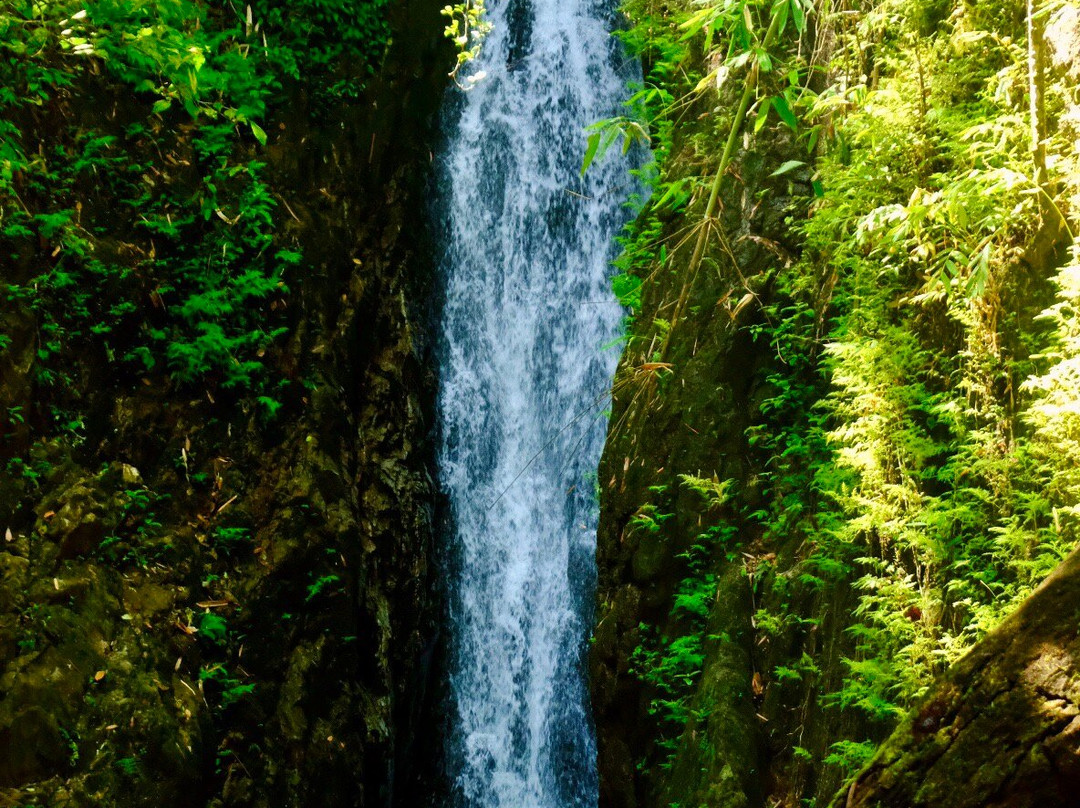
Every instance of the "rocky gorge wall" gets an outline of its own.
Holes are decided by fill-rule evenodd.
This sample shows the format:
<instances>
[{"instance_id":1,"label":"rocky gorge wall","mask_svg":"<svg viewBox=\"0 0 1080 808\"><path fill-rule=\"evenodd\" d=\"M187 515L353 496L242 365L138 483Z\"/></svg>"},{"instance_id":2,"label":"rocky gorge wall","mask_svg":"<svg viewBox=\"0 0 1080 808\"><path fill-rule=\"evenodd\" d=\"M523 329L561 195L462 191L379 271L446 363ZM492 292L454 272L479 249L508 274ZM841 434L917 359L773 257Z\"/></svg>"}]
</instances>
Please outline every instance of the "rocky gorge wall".
<instances>
[{"instance_id":1,"label":"rocky gorge wall","mask_svg":"<svg viewBox=\"0 0 1080 808\"><path fill-rule=\"evenodd\" d=\"M429 143L450 60L436 4L420 0L390 4L386 11L393 45L358 99L328 110L301 81L287 84L267 121L266 176L276 199L277 243L295 245L305 258L281 304L289 333L270 355L277 371L296 383L269 419L257 404L217 391L113 372L107 356L86 352L69 393L84 422L77 441L45 427L49 396L36 381L42 337L34 310L7 295L3 316L7 347L0 368L5 412L4 459L21 458L0 480L0 806L265 806L406 804L420 769L412 767L438 613L431 560L432 485L428 472L432 380L423 329L431 280L424 230ZM79 125L120 129L126 92L98 75L86 79L95 103L76 107L57 101L54 115L78 116ZM17 283L30 256L0 265L4 283ZM124 216L105 199L98 216ZM49 125L33 111L25 127Z\"/></svg>"},{"instance_id":2,"label":"rocky gorge wall","mask_svg":"<svg viewBox=\"0 0 1080 808\"><path fill-rule=\"evenodd\" d=\"M616 288L634 315L615 382L608 438L599 472L598 613L590 663L598 734L602 808L844 805L848 783L868 764L872 785L854 790L859 805L937 804L943 793L919 785L969 719L985 721L967 674L1010 643L1003 629L974 644L1030 593L1075 544L1075 533L1057 518L1077 497L1048 484L1058 451L1040 455L1038 473L1021 460L1042 439L1031 427L1032 390L1048 361L1072 354L1045 350L1048 306L1072 299L1066 218L1075 221L1075 133L1073 8L1049 16L1046 82L1049 149L1063 156L1052 191L1058 210L996 220L981 246L1000 240L985 288L968 296L929 292L935 277L928 258L943 244L927 235L923 245L875 230L875 214L908 224L933 208L920 193L948 195L952 178L978 176L954 133L993 130L996 113L1027 121L1023 98L996 96L992 114L976 104L1022 57L964 49L979 36L1022 38L1024 9L1017 5L895 3L886 22L869 3L813 18L802 38L770 51L774 76L791 68L806 88L798 122L756 112L779 90L763 81L719 188L718 215L705 220L706 196L741 93L757 68L741 73L727 41L705 55L688 6L628 3L633 41L646 57L646 89L660 98L649 122L659 164L652 199L628 234ZM1012 721L955 780L957 758L933 773L958 805L1033 804L1046 795L1013 779L1022 721ZM1026 681L1006 701L1021 703L1052 739L1031 753L1031 768L1042 771L1072 713L1060 683L1040 706ZM938 702L919 697L939 676L956 723L922 735L917 718ZM972 420L948 429L930 411L928 389ZM1010 497L1055 498L1061 511L1027 512ZM999 485L974 458L996 461L1015 487ZM989 785L977 800L960 788L978 769ZM1006 210L1018 204L998 188L974 194ZM954 123L947 112L967 105L987 118ZM711 234L699 265L690 256L701 227ZM985 509L953 510L972 487ZM1002 550L1006 523L1026 540ZM1018 172L1031 170L1023 144L1014 153ZM1050 792L1072 776L1069 758ZM874 751L898 724L901 728L870 764ZM912 345L927 351L905 366ZM757 47L769 16L756 20Z\"/></svg>"},{"instance_id":3,"label":"rocky gorge wall","mask_svg":"<svg viewBox=\"0 0 1080 808\"><path fill-rule=\"evenodd\" d=\"M611 425L599 474L601 517L598 537L599 609L591 662L594 704L598 725L603 806L657 806L677 802L730 806L760 804L768 787L770 745L783 745L791 722L778 710L763 718L765 690L754 688L767 664L766 653L755 627L755 571L761 558L796 550L760 542L760 531L743 522L738 552L710 550L702 562L716 579L704 606L705 626L688 630L686 617L671 613L687 571L687 554L710 524L723 519L740 526L739 510L719 496L710 501L682 483L682 474L711 481L738 480L743 499L751 508L762 501L753 481L761 468L744 437L767 390L765 381L772 359L768 347L753 339L752 326L763 324L762 304L771 300L776 275L790 265L799 248L786 223L800 202L791 196L788 180L770 179L771 168L793 154L793 144L781 135L777 140L758 139L739 155L737 171L721 188L721 222L734 254L706 262L688 292L684 318L666 335L655 333L655 318L670 317L689 281L685 257L645 281L640 307L615 379ZM679 737L666 736L653 701L658 697L656 685L643 683L642 647L651 637L676 636L684 630L704 633L691 700L698 712ZM675 134L673 172L688 171L694 133ZM640 516L660 515L664 530L651 530ZM664 224L665 232L677 232L686 222L679 216Z\"/></svg>"}]
</instances>

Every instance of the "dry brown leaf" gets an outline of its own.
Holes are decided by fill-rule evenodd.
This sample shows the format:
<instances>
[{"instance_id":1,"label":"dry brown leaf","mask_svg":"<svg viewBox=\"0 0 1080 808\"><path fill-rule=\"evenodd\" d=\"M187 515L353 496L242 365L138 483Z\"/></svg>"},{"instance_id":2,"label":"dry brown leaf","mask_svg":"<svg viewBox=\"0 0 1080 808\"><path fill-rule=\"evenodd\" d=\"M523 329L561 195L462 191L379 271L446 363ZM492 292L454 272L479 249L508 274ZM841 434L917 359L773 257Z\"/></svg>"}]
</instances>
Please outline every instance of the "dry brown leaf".
<instances>
[{"instance_id":1,"label":"dry brown leaf","mask_svg":"<svg viewBox=\"0 0 1080 808\"><path fill-rule=\"evenodd\" d=\"M238 498L238 495L234 495L217 509L217 513L221 513L223 511Z\"/></svg>"},{"instance_id":2,"label":"dry brown leaf","mask_svg":"<svg viewBox=\"0 0 1080 808\"><path fill-rule=\"evenodd\" d=\"M231 605L232 602L228 600L211 600L207 601L196 602L196 606L200 608L216 608Z\"/></svg>"}]
</instances>

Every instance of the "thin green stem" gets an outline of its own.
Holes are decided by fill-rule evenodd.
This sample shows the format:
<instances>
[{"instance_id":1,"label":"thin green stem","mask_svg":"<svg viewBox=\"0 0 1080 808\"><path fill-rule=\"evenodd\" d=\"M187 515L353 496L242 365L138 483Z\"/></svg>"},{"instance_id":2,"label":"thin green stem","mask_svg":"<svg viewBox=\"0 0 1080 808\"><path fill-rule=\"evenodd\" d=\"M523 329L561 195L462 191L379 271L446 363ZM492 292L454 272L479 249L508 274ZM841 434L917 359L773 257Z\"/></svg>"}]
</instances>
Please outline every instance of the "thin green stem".
<instances>
[{"instance_id":1,"label":"thin green stem","mask_svg":"<svg viewBox=\"0 0 1080 808\"><path fill-rule=\"evenodd\" d=\"M689 281L683 288L672 321L672 330L676 326L687 301L708 241L709 227L716 211L722 180L732 159L750 105L756 94L759 76L759 69L756 65L748 75L735 117L732 122L717 171L712 183L709 197L691 260L688 267ZM781 16L774 5L769 27L762 43L762 49L767 52L774 44L779 34Z\"/></svg>"}]
</instances>

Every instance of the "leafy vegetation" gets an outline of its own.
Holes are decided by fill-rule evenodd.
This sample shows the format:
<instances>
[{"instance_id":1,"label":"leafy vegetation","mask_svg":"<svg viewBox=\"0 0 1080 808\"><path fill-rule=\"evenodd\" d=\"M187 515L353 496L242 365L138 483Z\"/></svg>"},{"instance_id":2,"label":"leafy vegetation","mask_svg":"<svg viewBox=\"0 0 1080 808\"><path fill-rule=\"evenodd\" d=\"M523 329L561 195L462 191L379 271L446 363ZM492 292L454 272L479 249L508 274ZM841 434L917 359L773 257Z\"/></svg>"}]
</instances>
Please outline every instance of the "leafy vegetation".
<instances>
[{"instance_id":1,"label":"leafy vegetation","mask_svg":"<svg viewBox=\"0 0 1080 808\"><path fill-rule=\"evenodd\" d=\"M447 20L443 35L455 45L456 55L454 66L449 75L462 89L467 89L484 78L482 72L468 76L463 82L458 79L459 72L478 56L484 37L492 30L492 25L486 18L484 0L467 0L463 2L442 7L441 13Z\"/></svg>"},{"instance_id":2,"label":"leafy vegetation","mask_svg":"<svg viewBox=\"0 0 1080 808\"><path fill-rule=\"evenodd\" d=\"M281 403L273 356L289 326L285 314L289 283L303 267L303 256L283 231L283 209L267 182L264 154L269 144L265 123L303 69L319 77L316 104L352 99L381 60L390 36L382 2L354 4L338 0L315 0L288 7L268 2L245 6L196 0L65 0L47 3L15 2L0 10L0 120L0 249L16 271L5 274L3 293L9 304L32 315L36 325L34 379L43 400L54 400L65 413L73 411L64 394L93 371L100 378L142 378L234 398L257 396L271 415ZM105 109L104 115L90 115L90 103Z\"/></svg>"},{"instance_id":3,"label":"leafy vegetation","mask_svg":"<svg viewBox=\"0 0 1080 808\"><path fill-rule=\"evenodd\" d=\"M787 310L773 309L789 351L772 335L778 358L802 356L781 365L762 425L751 432L775 453L768 479L779 499L762 521L765 532L780 541L792 528L792 493L811 491L796 507L799 531L814 542L807 564L828 571L833 585L849 577L859 595L850 634L856 643L841 690L825 695L825 702L887 720L905 712L939 672L1010 612L1075 545L1075 536L1059 514L1080 500L1080 488L1047 486L1063 464L1051 456L1072 427L1045 417L1061 419L1071 405L1060 394L1048 408L1042 383L1069 354L1038 355L1039 346L1069 341L1059 302L1042 317L1035 316L1049 301L1053 265L1032 263L1041 239L1066 243L1063 194L1052 195L1052 209L1041 206L1021 92L1027 69L1026 52L1010 23L1023 17L1016 7L957 8L950 16L915 4L892 4L891 28L873 12L833 24L841 37L877 39L887 70L860 83L834 65L842 80L818 94L806 109L811 126L828 119L833 133L821 143L815 170L826 190L803 225L805 256L786 282ZM826 297L805 280L828 272ZM852 60L856 54L842 49L833 59Z\"/></svg>"},{"instance_id":4,"label":"leafy vegetation","mask_svg":"<svg viewBox=\"0 0 1080 808\"><path fill-rule=\"evenodd\" d=\"M351 105L372 103L364 85L381 72L392 29L387 0L251 0L14 0L0 4L0 470L0 564L6 571L0 615L0 662L11 684L0 718L0 732L20 734L21 714L42 715L30 732L46 753L28 751L10 765L4 796L15 804L81 801L104 805L159 803L192 788L213 803L242 777L267 792L301 791L305 777L280 774L292 765L266 754L280 728L268 720L280 681L263 693L269 673L300 665L310 674L306 632L322 636L338 576L349 550L322 557L329 509L348 526L347 490L323 498L313 481L321 456L311 436L286 434L332 365L307 351L325 337L317 296L340 299L335 279L313 279L311 248L340 252L346 279L355 242L324 231L358 220L349 207L372 189L347 185L352 197L330 204L326 223L305 216L314 196L340 193L344 180L308 178L298 144L320 159L356 135L337 125ZM294 589L263 588L279 569L310 553L316 601L285 632L268 631L269 666L247 632L294 600L304 602L306 579ZM64 684L48 683L52 658L63 659ZM268 510L285 515L271 528ZM260 602L258 614L240 603Z\"/></svg>"},{"instance_id":5,"label":"leafy vegetation","mask_svg":"<svg viewBox=\"0 0 1080 808\"><path fill-rule=\"evenodd\" d=\"M886 731L925 691L934 677L1001 621L1076 544L1077 478L1077 256L1066 257L1075 233L1080 170L1075 148L1078 103L1073 82L1048 67L1041 32L1058 7L998 1L974 4L901 0L810 4L748 1L674 5L631 1L624 6L633 23L622 39L646 61L646 79L626 116L599 123L591 133L585 164L621 139L649 137L657 160L646 174L653 195L624 237L615 292L632 313L656 312L655 320L631 324L631 344L646 362L673 362L667 346L684 335L693 307L725 309L768 359L754 421L745 436L756 470L715 524L740 553L682 554L687 579L675 589L664 632L645 624L636 667L662 711L660 746L668 752L692 713L711 600L718 571L734 560L744 566L758 602L754 623L771 686L809 692L822 708L853 716L822 761L854 774ZM721 208L732 159L742 153L741 172L756 171L757 204L786 197L788 232L798 236L799 255L777 254L766 284L740 274L741 251ZM824 619L843 621L846 650L839 661L814 639ZM703 301L700 276L730 273L739 294ZM844 592L854 590L850 615L820 613L826 594ZM631 524L636 529L662 524L646 505ZM699 542L672 530L664 534L679 547ZM749 305L761 313L747 322L738 316ZM663 407L664 388L656 386L654 407ZM840 661L839 677L824 675ZM814 754L799 746L794 759Z\"/></svg>"}]
</instances>

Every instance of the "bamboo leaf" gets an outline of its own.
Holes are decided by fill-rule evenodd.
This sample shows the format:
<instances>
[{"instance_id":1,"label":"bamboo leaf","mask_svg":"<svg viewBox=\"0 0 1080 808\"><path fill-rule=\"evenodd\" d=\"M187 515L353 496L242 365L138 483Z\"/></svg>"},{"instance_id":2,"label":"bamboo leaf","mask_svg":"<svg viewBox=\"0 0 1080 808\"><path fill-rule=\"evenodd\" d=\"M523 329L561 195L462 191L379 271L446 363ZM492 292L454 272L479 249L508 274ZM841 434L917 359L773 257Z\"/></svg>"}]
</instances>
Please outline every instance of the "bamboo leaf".
<instances>
[{"instance_id":1,"label":"bamboo leaf","mask_svg":"<svg viewBox=\"0 0 1080 808\"><path fill-rule=\"evenodd\" d=\"M784 163L776 170L770 174L770 177L776 177L781 176L797 168L805 166L805 162L797 160L789 160Z\"/></svg>"},{"instance_id":2,"label":"bamboo leaf","mask_svg":"<svg viewBox=\"0 0 1080 808\"><path fill-rule=\"evenodd\" d=\"M769 112L773 102L773 98L771 97L765 99L762 103L757 116L754 127L755 134L759 132L764 126L767 120Z\"/></svg>"},{"instance_id":3,"label":"bamboo leaf","mask_svg":"<svg viewBox=\"0 0 1080 808\"><path fill-rule=\"evenodd\" d=\"M780 119L794 131L798 130L798 120L792 111L786 98L782 95L778 95L773 98L773 104Z\"/></svg>"},{"instance_id":4,"label":"bamboo leaf","mask_svg":"<svg viewBox=\"0 0 1080 808\"><path fill-rule=\"evenodd\" d=\"M797 32L801 34L805 31L806 25L806 14L802 4L801 0L790 0L791 13Z\"/></svg>"},{"instance_id":5,"label":"bamboo leaf","mask_svg":"<svg viewBox=\"0 0 1080 808\"><path fill-rule=\"evenodd\" d=\"M581 176L584 176L590 166L595 158L600 144L601 134L598 130L589 135L582 165L580 171Z\"/></svg>"},{"instance_id":6,"label":"bamboo leaf","mask_svg":"<svg viewBox=\"0 0 1080 808\"><path fill-rule=\"evenodd\" d=\"M777 30L778 35L782 35L786 27L789 16L789 3L781 3L774 7L773 14L778 17Z\"/></svg>"}]
</instances>

